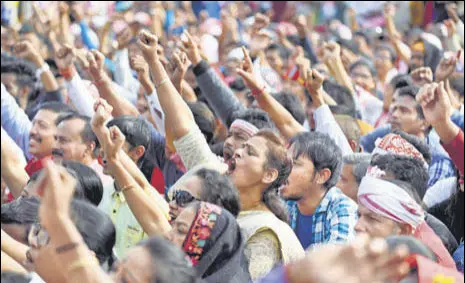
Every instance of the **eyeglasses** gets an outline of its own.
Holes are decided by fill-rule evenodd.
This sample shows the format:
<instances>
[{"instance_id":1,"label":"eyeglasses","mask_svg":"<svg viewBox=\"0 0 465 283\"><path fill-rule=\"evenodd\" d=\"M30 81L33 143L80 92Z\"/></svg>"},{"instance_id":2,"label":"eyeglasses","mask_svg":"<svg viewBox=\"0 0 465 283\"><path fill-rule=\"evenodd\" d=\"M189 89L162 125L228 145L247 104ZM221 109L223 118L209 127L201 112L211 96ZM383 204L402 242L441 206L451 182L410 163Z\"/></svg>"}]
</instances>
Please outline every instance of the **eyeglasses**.
<instances>
[{"instance_id":1,"label":"eyeglasses","mask_svg":"<svg viewBox=\"0 0 465 283\"><path fill-rule=\"evenodd\" d=\"M189 204L195 201L200 201L200 200L194 197L190 192L181 190L177 190L173 192L173 196L171 200L171 201L175 201L178 206L184 207Z\"/></svg>"},{"instance_id":2,"label":"eyeglasses","mask_svg":"<svg viewBox=\"0 0 465 283\"><path fill-rule=\"evenodd\" d=\"M49 235L47 231L41 227L40 223L34 223L33 225L32 223L30 230L28 234L28 242L29 246L37 248L40 248L48 244L50 241Z\"/></svg>"}]
</instances>

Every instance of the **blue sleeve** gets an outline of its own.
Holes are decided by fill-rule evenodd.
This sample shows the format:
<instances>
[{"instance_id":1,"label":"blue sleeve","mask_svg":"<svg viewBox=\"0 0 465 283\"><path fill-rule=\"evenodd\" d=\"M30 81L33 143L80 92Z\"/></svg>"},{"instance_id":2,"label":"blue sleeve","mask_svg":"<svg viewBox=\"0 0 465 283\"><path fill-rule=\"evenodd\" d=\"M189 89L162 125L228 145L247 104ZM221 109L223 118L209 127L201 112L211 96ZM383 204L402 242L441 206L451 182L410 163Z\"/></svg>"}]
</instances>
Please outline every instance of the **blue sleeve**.
<instances>
[{"instance_id":1,"label":"blue sleeve","mask_svg":"<svg viewBox=\"0 0 465 283\"><path fill-rule=\"evenodd\" d=\"M81 21L79 25L80 25L81 30L81 34L82 40L85 46L90 50L94 49L98 49L99 45L99 43L98 42L94 42L90 34L91 32L91 30L88 25L85 21Z\"/></svg>"},{"instance_id":2,"label":"blue sleeve","mask_svg":"<svg viewBox=\"0 0 465 283\"><path fill-rule=\"evenodd\" d=\"M312 64L317 64L318 62L317 56L316 55L313 49L312 43L310 39L309 39L307 35L305 38L301 38L300 41L301 41L301 45L303 48L306 53L307 51L307 53Z\"/></svg>"},{"instance_id":3,"label":"blue sleeve","mask_svg":"<svg viewBox=\"0 0 465 283\"><path fill-rule=\"evenodd\" d=\"M109 69L112 74L115 72L115 65L113 61L107 58L105 58L105 66Z\"/></svg>"},{"instance_id":4,"label":"blue sleeve","mask_svg":"<svg viewBox=\"0 0 465 283\"><path fill-rule=\"evenodd\" d=\"M27 157L28 160L32 157L29 153L29 134L32 127L32 124L25 112L19 107L15 100L7 91L2 83L1 92L1 124L4 129L8 134L16 143Z\"/></svg>"},{"instance_id":5,"label":"blue sleeve","mask_svg":"<svg viewBox=\"0 0 465 283\"><path fill-rule=\"evenodd\" d=\"M365 152L371 153L375 148L375 143L378 138L382 138L386 135L391 132L391 127L390 125L386 125L384 126L376 129L372 132L369 134L362 137L360 142Z\"/></svg>"}]
</instances>

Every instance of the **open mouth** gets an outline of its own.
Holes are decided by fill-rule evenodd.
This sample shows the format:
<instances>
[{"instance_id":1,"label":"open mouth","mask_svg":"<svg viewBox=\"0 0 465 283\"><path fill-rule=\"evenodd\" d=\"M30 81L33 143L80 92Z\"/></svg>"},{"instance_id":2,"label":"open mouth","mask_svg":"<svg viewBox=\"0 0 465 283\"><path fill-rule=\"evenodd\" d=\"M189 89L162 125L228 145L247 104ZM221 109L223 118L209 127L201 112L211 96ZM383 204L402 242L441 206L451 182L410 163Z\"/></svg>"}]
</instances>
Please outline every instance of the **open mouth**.
<instances>
[{"instance_id":1,"label":"open mouth","mask_svg":"<svg viewBox=\"0 0 465 283\"><path fill-rule=\"evenodd\" d=\"M232 159L229 159L228 164L228 170L227 174L229 175L233 174L236 168L236 160L234 158L230 158Z\"/></svg>"},{"instance_id":2,"label":"open mouth","mask_svg":"<svg viewBox=\"0 0 465 283\"><path fill-rule=\"evenodd\" d=\"M230 163L228 162L232 159L233 155L232 150L231 150L228 148L224 148L223 153L223 157L225 162Z\"/></svg>"}]
</instances>

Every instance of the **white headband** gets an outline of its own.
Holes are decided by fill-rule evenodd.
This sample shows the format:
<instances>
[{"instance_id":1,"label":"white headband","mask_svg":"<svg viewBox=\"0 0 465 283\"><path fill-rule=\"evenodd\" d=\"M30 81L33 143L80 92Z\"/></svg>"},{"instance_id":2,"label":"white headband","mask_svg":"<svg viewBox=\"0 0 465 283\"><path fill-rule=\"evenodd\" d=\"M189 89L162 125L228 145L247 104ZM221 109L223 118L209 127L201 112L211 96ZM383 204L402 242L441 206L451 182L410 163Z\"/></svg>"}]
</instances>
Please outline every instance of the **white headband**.
<instances>
[{"instance_id":1,"label":"white headband","mask_svg":"<svg viewBox=\"0 0 465 283\"><path fill-rule=\"evenodd\" d=\"M257 127L250 123L244 120L238 119L234 121L230 128L231 129L235 129L233 128L239 129L246 132L248 135L253 136L259 132L259 130Z\"/></svg>"},{"instance_id":2,"label":"white headband","mask_svg":"<svg viewBox=\"0 0 465 283\"><path fill-rule=\"evenodd\" d=\"M370 176L366 176L361 183L358 194L358 199L361 205L365 206L366 208L375 213L399 223L405 223L411 225L414 229L424 222L425 213L421 206L403 189L392 183Z\"/></svg>"}]
</instances>

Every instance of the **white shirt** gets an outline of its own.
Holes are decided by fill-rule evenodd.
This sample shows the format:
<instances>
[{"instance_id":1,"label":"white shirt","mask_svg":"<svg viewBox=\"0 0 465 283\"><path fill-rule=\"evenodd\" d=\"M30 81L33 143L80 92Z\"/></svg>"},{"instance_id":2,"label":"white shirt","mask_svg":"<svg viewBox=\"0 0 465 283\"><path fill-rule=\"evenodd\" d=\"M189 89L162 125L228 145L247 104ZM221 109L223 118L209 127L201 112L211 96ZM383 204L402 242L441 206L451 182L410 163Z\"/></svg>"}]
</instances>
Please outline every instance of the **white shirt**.
<instances>
[{"instance_id":1,"label":"white shirt","mask_svg":"<svg viewBox=\"0 0 465 283\"><path fill-rule=\"evenodd\" d=\"M424 197L423 201L428 208L434 207L435 205L439 204L448 199L456 192L457 188L457 180L456 176L451 178L448 178L440 180L433 185L433 186L428 189Z\"/></svg>"}]
</instances>

